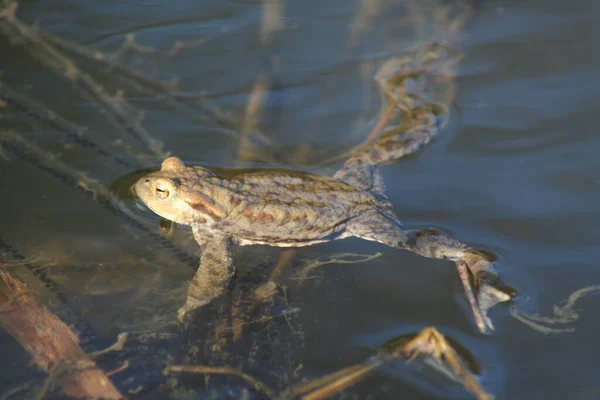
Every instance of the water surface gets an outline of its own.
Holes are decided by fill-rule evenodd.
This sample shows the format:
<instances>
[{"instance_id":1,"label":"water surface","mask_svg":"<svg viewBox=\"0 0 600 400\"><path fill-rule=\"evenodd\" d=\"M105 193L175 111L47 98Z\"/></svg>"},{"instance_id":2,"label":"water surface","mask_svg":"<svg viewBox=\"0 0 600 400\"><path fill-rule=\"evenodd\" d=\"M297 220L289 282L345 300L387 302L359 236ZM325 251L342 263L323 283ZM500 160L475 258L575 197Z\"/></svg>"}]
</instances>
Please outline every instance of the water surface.
<instances>
[{"instance_id":1,"label":"water surface","mask_svg":"<svg viewBox=\"0 0 600 400\"><path fill-rule=\"evenodd\" d=\"M453 265L354 239L299 249L281 280L286 292L255 312L254 317L275 316L271 323L250 324L242 340L218 353L208 338L231 306L267 277L283 251L264 247L241 248L235 253L238 273L229 297L199 314L196 325L184 331L172 321L197 262L197 247L183 226L166 239L159 232L158 217L125 198L113 195L110 208L58 172L40 167L51 163L3 145L0 155L1 221L0 238L42 270L53 286L45 289L30 268L14 265L51 309L76 328L87 351L108 346L120 331L133 333L126 351L104 355L97 363L107 371L130 359L131 367L111 378L130 398L196 398L210 394L223 398L238 397L245 386L234 378L164 377L160 372L167 363L192 362L243 368L278 388L340 369L369 357L389 339L433 325L468 349L482 367L482 385L499 398L593 399L600 396L596 370L599 295L593 292L576 303L580 319L568 325L544 325L567 332L543 334L509 315L511 307L552 318L552 306L582 287L599 284L597 245L600 241L597 114L600 56L597 51L599 3L590 0L571 2L541 0L524 2L490 1L481 3L452 46L465 54L455 73L456 97L450 106L450 120L427 149L382 169L390 199L405 227L439 227L464 242L497 254L501 279L520 293L511 303L498 306L490 314L496 329L489 337L477 333ZM313 1L265 6L256 1L148 2L73 2L60 0L23 2L18 9L18 18L51 34L116 57L117 62L162 83L176 78L179 86L169 96L196 108L205 97L231 121L242 121L253 89L262 75L271 82L254 129L266 135L251 153L243 152L237 129L222 126L215 115L201 111L194 118L166 100L126 90L122 95L145 113L141 125L172 154L188 161L219 168L285 166L329 175L342 163L321 164L358 144L376 123L382 103L372 78L381 62L431 38L431 23L415 18L415 8L427 10L440 5L383 4L378 12L370 2ZM0 109L0 127L34 144L74 173L82 173L106 187L130 173L159 166L161 157L110 124L99 103L81 97L78 88L0 35L0 80L82 128L91 144L83 146L67 134L9 108ZM342 393L339 398L469 398L467 391L426 367L410 369L398 362ZM29 356L7 335L0 332L0 393L33 380L42 383L44 375L29 365ZM293 274L314 259L345 253L372 255L381 252L381 257L351 264L328 264L300 285ZM112 95L125 86L113 74L80 61ZM275 33L266 34L265 10L275 13ZM146 223L141 231L114 208ZM135 35L136 46L122 47L129 34Z\"/></svg>"}]
</instances>

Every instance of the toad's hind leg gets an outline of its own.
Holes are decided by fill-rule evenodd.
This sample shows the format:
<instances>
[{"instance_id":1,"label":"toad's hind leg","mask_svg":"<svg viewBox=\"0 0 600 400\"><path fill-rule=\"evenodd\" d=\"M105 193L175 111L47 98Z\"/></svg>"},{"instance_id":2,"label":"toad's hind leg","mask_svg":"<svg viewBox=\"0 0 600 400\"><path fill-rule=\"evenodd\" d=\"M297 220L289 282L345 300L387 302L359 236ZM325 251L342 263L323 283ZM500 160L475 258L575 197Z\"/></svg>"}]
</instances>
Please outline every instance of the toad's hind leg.
<instances>
[{"instance_id":1,"label":"toad's hind leg","mask_svg":"<svg viewBox=\"0 0 600 400\"><path fill-rule=\"evenodd\" d=\"M372 211L351 221L348 226L348 231L353 235L368 240L379 242L395 248L404 249L428 258L446 259L454 261L479 330L483 333L493 330L493 324L487 316L487 311L496 304L510 300L511 295L493 285L499 280L493 268L492 259L489 255L474 249L436 230L430 229L407 231L402 230L399 223L376 211Z\"/></svg>"},{"instance_id":2,"label":"toad's hind leg","mask_svg":"<svg viewBox=\"0 0 600 400\"><path fill-rule=\"evenodd\" d=\"M210 303L213 299L223 293L233 274L233 264L230 252L230 240L227 236L205 234L193 229L194 236L201 248L201 261L198 269L191 281L188 287L186 302L178 311L178 321L184 322L185 315L189 312Z\"/></svg>"}]
</instances>

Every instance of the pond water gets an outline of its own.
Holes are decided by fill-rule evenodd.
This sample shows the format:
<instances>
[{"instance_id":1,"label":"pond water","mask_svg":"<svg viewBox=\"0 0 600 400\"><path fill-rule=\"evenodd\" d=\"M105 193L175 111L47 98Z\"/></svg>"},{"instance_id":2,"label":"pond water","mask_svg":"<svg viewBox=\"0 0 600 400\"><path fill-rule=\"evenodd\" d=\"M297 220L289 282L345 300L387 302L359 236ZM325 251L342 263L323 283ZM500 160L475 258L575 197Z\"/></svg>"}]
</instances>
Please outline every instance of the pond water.
<instances>
[{"instance_id":1,"label":"pond water","mask_svg":"<svg viewBox=\"0 0 600 400\"><path fill-rule=\"evenodd\" d=\"M458 1L179 1L24 1L17 10L19 20L65 42L52 42L106 93L105 103L89 96L90 89L73 82L73 70L60 70L60 58L35 45L10 43L18 34L6 28L0 38L0 118L1 258L53 312L75 328L87 352L109 346L122 331L131 334L124 350L105 354L96 360L108 372L128 361L130 366L110 378L128 398L262 398L238 377L161 374L165 365L189 363L239 368L279 389L327 374L369 358L387 341L432 325L466 349L481 367L480 384L498 398L600 399L596 367L599 298L600 260L596 250L600 239L600 167L597 113L600 106L600 53L596 51L599 36L600 3L590 0L568 2L552 0L478 2L470 17L457 11L449 17L466 22L451 36L439 10L458 9ZM461 58L430 98L447 108L449 116L436 138L418 153L381 168L390 199L405 228L434 227L497 256L496 271L519 295L489 311L495 330L487 336L478 332L452 262L429 259L355 238L298 249L293 253L260 245L235 249L236 277L226 297L203 309L186 329L175 322L175 315L198 263L198 249L188 228L167 224L128 196L128 186L144 172L157 168L167 152L189 162L217 168L286 167L330 175L343 164L341 156L363 141L381 116L382 101L373 78L385 60L407 54L419 44L445 40ZM337 398L471 398L469 391L423 363L410 367L396 361L342 392ZM27 398L42 386L46 375L31 365L29 356L7 333L0 331L0 394L30 384L7 398ZM227 330L228 315L267 278L278 263L285 265L276 297L250 311L239 340L215 340L215 331ZM135 87L121 67L151 78ZM591 288L573 304L561 302L580 289ZM6 98L17 99L46 119L42 120ZM59 389L45 394L49 398L63 398ZM301 270L319 264L301 281ZM78 43L82 48L67 48L64 43Z\"/></svg>"}]
</instances>

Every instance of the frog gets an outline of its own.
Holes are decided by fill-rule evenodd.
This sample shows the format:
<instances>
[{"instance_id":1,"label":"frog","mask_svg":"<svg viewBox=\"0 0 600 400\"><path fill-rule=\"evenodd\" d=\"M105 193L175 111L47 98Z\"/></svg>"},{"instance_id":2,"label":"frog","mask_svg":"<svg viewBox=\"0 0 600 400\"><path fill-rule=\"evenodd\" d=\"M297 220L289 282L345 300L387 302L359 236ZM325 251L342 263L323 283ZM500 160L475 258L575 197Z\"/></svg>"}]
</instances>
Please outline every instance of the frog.
<instances>
[{"instance_id":1,"label":"frog","mask_svg":"<svg viewBox=\"0 0 600 400\"><path fill-rule=\"evenodd\" d=\"M383 100L380 121L362 144L340 157L344 159L342 166L330 176L304 172L293 169L231 170L217 173L201 166L187 165L179 158L170 156L163 160L160 170L142 176L132 186L133 194L151 210L165 219L191 227L194 238L201 248L200 266L189 284L185 304L177 311L178 319L183 323L187 314L210 303L224 292L234 272L231 250L233 246L264 245L289 248L306 246L353 237L380 243L396 249L406 250L428 258L443 259L454 262L476 325L480 332L487 333L494 329L487 312L496 304L508 301L517 293L502 282L494 267L495 256L486 251L476 249L437 229L404 229L387 194L380 167L416 153L430 143L446 122L454 92L454 66L462 57L451 45L453 35L439 37L440 41L418 45L403 56L392 57L382 64L374 77Z\"/></svg>"},{"instance_id":2,"label":"frog","mask_svg":"<svg viewBox=\"0 0 600 400\"><path fill-rule=\"evenodd\" d=\"M132 186L132 193L152 211L162 217L179 224L190 226L194 237L201 249L200 265L188 287L185 304L178 310L177 319L183 323L189 313L208 304L223 294L234 273L231 251L233 246L262 245L281 247L300 247L353 237L380 243L396 249L406 250L428 258L449 260L455 263L477 327L484 334L494 329L487 311L496 304L510 300L514 295L508 287L502 285L493 266L495 259L490 253L473 248L436 229L405 230L387 196L379 165L413 152L429 141L426 130L421 129L383 139L366 151L351 156L332 177L288 169L231 170L226 174L218 174L205 167L185 164L180 158L170 156L163 161L160 170L142 176Z\"/></svg>"}]
</instances>

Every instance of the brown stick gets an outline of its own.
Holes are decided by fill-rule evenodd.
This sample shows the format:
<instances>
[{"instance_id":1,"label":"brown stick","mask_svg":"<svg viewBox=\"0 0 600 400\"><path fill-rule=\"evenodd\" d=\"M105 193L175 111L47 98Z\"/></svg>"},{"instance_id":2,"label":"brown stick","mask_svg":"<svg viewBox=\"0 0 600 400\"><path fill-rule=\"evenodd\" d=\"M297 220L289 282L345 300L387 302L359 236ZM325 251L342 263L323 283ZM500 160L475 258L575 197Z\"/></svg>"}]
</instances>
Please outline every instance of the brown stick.
<instances>
[{"instance_id":1,"label":"brown stick","mask_svg":"<svg viewBox=\"0 0 600 400\"><path fill-rule=\"evenodd\" d=\"M76 335L57 317L53 314L31 293L27 290L25 284L19 279L11 275L0 260L0 276L6 285L0 288L0 325L28 352L39 367L50 375L50 379L57 383L69 397L81 398L123 399L124 397L105 375L79 346L79 341Z\"/></svg>"}]
</instances>

